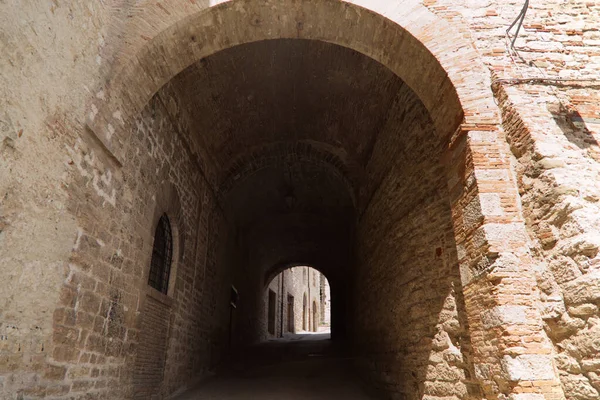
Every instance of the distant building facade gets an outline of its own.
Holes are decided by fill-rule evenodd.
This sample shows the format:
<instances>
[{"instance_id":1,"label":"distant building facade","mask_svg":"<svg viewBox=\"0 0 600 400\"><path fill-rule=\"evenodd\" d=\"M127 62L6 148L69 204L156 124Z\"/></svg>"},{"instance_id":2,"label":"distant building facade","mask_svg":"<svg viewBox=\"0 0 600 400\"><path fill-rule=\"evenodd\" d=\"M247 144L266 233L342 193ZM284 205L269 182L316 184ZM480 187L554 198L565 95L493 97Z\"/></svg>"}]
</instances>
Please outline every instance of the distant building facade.
<instances>
[{"instance_id":1,"label":"distant building facade","mask_svg":"<svg viewBox=\"0 0 600 400\"><path fill-rule=\"evenodd\" d=\"M269 284L264 294L264 312L265 326L264 339L280 337L288 333L317 332L324 320L326 314L329 319L329 310L325 311L326 307L322 295L323 281L327 282L325 276L317 270L306 266L301 266L285 270L275 277Z\"/></svg>"}]
</instances>

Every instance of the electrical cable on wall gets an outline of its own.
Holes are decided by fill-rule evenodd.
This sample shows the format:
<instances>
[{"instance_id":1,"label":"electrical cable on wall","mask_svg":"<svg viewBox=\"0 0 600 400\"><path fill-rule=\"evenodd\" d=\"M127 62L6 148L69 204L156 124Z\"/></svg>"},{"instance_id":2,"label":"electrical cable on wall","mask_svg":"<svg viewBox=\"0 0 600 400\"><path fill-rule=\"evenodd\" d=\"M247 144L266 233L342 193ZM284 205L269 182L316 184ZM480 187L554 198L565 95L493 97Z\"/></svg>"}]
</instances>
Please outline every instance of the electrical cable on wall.
<instances>
[{"instance_id":1,"label":"electrical cable on wall","mask_svg":"<svg viewBox=\"0 0 600 400\"><path fill-rule=\"evenodd\" d=\"M517 28L513 38L512 39L510 47L516 53L517 53L514 47L524 20L529 4L529 0L526 0L523 7L518 15L506 31L507 38L510 38L510 32L513 27L517 24Z\"/></svg>"},{"instance_id":2,"label":"electrical cable on wall","mask_svg":"<svg viewBox=\"0 0 600 400\"><path fill-rule=\"evenodd\" d=\"M503 78L495 79L494 82L517 85L520 84L543 84L564 83L564 84L580 82L581 83L587 82L592 83L600 83L599 79L593 78L566 78L534 77L529 78Z\"/></svg>"},{"instance_id":3,"label":"electrical cable on wall","mask_svg":"<svg viewBox=\"0 0 600 400\"><path fill-rule=\"evenodd\" d=\"M571 78L551 77L547 75L546 71L539 67L535 61L528 61L520 55L518 51L514 46L521 30L529 5L529 0L525 0L523 7L515 19L506 30L507 48L510 57L517 68L518 68L515 58L516 57L526 64L537 69L541 76L534 76L519 78L493 78L492 86L497 84L512 85L541 85L548 86L551 93L556 97L559 106L561 110L568 114L574 110L569 97L564 93L560 92L557 87L564 86L590 87L598 85L600 81L596 78ZM511 35L511 30L516 27L513 35Z\"/></svg>"},{"instance_id":4,"label":"electrical cable on wall","mask_svg":"<svg viewBox=\"0 0 600 400\"><path fill-rule=\"evenodd\" d=\"M594 84L598 82L598 78L558 78L548 77L544 71L536 65L534 61L527 62L519 53L515 47L515 44L523 24L529 5L529 0L525 0L524 5L515 19L506 30L506 37L509 42L509 53L516 56L525 63L536 68L541 73L542 77L513 78L501 79L495 79L494 82L514 85L525 84L539 84L550 85L562 83L573 83L577 82L582 83L592 83ZM515 34L511 37L511 31L516 26ZM515 61L513 57L513 62Z\"/></svg>"}]
</instances>

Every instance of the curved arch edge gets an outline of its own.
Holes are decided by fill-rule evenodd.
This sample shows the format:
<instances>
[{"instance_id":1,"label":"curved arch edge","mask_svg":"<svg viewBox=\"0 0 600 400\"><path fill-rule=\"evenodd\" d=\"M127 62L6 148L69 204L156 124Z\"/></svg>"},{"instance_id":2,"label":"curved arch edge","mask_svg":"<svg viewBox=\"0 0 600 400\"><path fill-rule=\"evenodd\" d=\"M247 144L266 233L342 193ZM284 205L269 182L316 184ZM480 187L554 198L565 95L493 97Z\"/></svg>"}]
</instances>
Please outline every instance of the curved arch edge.
<instances>
[{"instance_id":1,"label":"curved arch edge","mask_svg":"<svg viewBox=\"0 0 600 400\"><path fill-rule=\"evenodd\" d=\"M183 18L155 36L97 93L86 119L87 124L110 154L122 164L125 160L126 130L132 119L164 84L188 66L205 57L227 48L246 43L277 38L296 38L325 41L353 49L383 64L405 81L423 102L431 114L438 135L449 139L461 122L474 126L499 123L498 111L494 109L493 96L487 81L489 77L476 51L449 22L440 18L416 1L400 6L389 2L347 1L266 1L259 4L233 0L223 2ZM329 16L341 13L347 17L334 27ZM437 35L430 34L434 26Z\"/></svg>"}]
</instances>

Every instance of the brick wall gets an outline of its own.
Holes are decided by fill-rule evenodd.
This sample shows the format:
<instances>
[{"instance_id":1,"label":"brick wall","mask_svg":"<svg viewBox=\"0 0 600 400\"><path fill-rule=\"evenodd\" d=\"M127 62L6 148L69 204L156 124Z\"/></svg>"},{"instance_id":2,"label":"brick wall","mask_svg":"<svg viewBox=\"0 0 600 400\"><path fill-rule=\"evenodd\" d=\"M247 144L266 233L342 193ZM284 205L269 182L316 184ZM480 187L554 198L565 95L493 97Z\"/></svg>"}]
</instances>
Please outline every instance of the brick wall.
<instances>
[{"instance_id":1,"label":"brick wall","mask_svg":"<svg viewBox=\"0 0 600 400\"><path fill-rule=\"evenodd\" d=\"M364 369L376 387L394 398L407 398L449 396L460 398L478 397L479 390L474 381L470 357L470 340L464 311L447 183L441 161L441 146L430 133L432 128L426 113L408 88L404 88L398 95L397 103L386 129L381 132L368 168L371 179L369 187L372 194L360 219L357 242L358 264L354 283L355 291L353 340L357 348L358 364Z\"/></svg>"},{"instance_id":2,"label":"brick wall","mask_svg":"<svg viewBox=\"0 0 600 400\"><path fill-rule=\"evenodd\" d=\"M163 376L166 356L167 344L169 333L169 327L171 307L152 296L148 295L145 300L142 316L134 370L133 374L134 398L139 399L149 399L159 394L163 380Z\"/></svg>"},{"instance_id":3,"label":"brick wall","mask_svg":"<svg viewBox=\"0 0 600 400\"><path fill-rule=\"evenodd\" d=\"M211 206L201 207L200 203L209 201L202 189L202 181L192 160L185 158L186 151L175 129L167 119L160 103L153 102L133 129L128 153L132 168L123 169L121 175L108 182L115 185L117 189L99 186L101 194L107 192L114 196L114 205L98 194L99 190L95 185L86 185L88 177L107 167L101 163L93 164L77 158L76 150L71 151L75 165L82 167L73 171L74 184L70 187L72 206L78 210L80 236L70 260L71 271L61 292L73 294L65 299L58 310L67 313L76 312L75 322L54 319L57 327L64 325L78 333L78 344L64 343L76 352L71 360L62 360L54 356L49 362L72 362L80 366L93 356L106 358L105 362L118 372L111 381L105 373L107 366L97 361L98 373L80 376L72 384L87 383L86 391L117 393L130 394L130 374L140 372L132 366L142 364L148 349L146 341L153 332L158 336L151 341L158 363L152 371L155 377L165 377L155 381L155 394L170 390L169 385L179 387L186 378L180 371L185 368L191 369L192 355L186 345L186 336L195 329L201 314L201 292L194 289L191 283L206 255L203 247L198 246L201 235L189 222L199 220L201 210L208 212ZM174 250L170 289L168 295L173 303L171 311L151 307L153 301L146 298L148 272L154 229L158 218L164 211L169 215L174 233ZM115 300L123 314L120 320L120 337L111 337L103 331L108 313L107 309ZM106 206L100 209L93 201L82 206L81 197L93 196ZM88 290L82 290L78 280L89 282ZM86 319L93 320L93 327L88 328L85 324ZM90 150L78 149L85 155ZM197 341L196 346L201 347L204 343ZM115 385L119 381L126 385Z\"/></svg>"}]
</instances>

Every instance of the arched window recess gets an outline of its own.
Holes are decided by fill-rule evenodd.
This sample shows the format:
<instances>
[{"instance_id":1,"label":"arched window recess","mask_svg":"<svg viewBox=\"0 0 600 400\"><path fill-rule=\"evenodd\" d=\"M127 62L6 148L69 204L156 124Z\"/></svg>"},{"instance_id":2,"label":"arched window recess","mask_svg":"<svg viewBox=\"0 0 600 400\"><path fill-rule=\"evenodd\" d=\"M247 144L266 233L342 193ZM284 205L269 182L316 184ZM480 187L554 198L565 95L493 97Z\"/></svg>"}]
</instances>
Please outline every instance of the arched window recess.
<instances>
[{"instance_id":1,"label":"arched window recess","mask_svg":"<svg viewBox=\"0 0 600 400\"><path fill-rule=\"evenodd\" d=\"M160 219L156 228L154 239L148 284L155 289L167 295L169 284L169 280L172 262L173 246L172 230L168 216L164 213Z\"/></svg>"}]
</instances>

